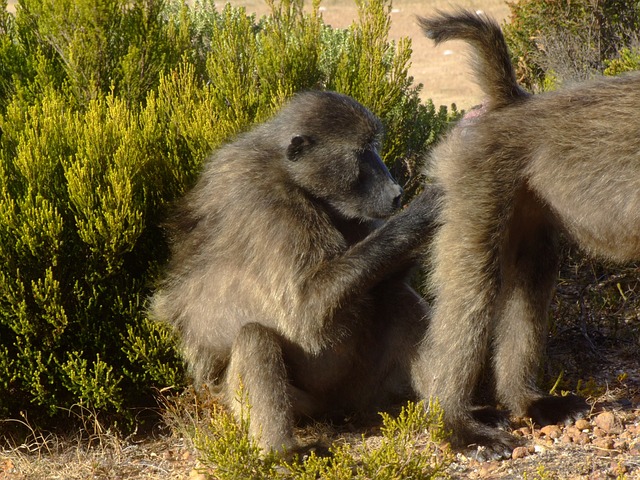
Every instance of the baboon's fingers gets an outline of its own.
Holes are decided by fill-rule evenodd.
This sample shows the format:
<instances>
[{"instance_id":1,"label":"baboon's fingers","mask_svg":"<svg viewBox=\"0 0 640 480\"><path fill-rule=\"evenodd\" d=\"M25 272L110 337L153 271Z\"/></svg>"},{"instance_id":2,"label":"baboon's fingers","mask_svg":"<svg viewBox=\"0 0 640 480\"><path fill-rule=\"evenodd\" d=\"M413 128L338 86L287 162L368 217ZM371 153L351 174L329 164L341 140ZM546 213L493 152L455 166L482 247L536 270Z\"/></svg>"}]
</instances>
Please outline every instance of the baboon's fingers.
<instances>
[{"instance_id":1,"label":"baboon's fingers","mask_svg":"<svg viewBox=\"0 0 640 480\"><path fill-rule=\"evenodd\" d=\"M508 433L498 429L487 426L471 418L470 417L464 426L460 425L454 428L451 442L453 446L466 452L467 455L480 461L490 461L511 458L514 449L522 444L522 440Z\"/></svg>"}]
</instances>

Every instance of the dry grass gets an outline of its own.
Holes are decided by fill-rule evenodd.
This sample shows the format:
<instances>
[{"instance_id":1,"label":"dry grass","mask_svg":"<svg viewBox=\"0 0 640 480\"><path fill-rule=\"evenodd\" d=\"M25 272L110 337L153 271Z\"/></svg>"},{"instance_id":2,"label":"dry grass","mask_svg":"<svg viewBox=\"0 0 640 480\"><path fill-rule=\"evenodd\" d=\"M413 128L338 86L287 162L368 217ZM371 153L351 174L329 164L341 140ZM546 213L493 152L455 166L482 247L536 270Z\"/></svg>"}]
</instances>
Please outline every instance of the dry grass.
<instances>
[{"instance_id":1,"label":"dry grass","mask_svg":"<svg viewBox=\"0 0 640 480\"><path fill-rule=\"evenodd\" d=\"M104 428L92 412L82 411L76 416L81 417L83 425L75 434L62 435L37 431L25 420L4 420L4 427L16 426L19 431L27 432L19 442L5 435L0 453L0 479L5 480L65 480L108 479L165 480L185 478L195 468L196 458L194 450L178 436L163 434L134 435L124 438L115 432ZM10 431L10 427L2 430Z\"/></svg>"}]
</instances>

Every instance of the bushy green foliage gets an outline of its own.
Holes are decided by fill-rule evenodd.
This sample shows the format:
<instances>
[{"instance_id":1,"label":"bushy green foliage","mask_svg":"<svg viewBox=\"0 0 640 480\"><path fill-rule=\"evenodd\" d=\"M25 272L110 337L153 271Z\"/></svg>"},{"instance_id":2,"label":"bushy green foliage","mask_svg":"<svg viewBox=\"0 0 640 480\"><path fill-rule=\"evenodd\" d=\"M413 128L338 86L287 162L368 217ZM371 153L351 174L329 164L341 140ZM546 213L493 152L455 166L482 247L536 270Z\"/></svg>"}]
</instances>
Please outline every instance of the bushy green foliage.
<instances>
[{"instance_id":1,"label":"bushy green foliage","mask_svg":"<svg viewBox=\"0 0 640 480\"><path fill-rule=\"evenodd\" d=\"M583 80L604 71L609 61L619 58L625 50L637 42L637 33L640 28L640 2L634 1L607 0L595 2L588 0L561 2L550 0L523 0L509 3L512 18L504 27L505 35L515 61L519 80L529 89L534 90L553 88L558 80Z\"/></svg>"},{"instance_id":2,"label":"bushy green foliage","mask_svg":"<svg viewBox=\"0 0 640 480\"><path fill-rule=\"evenodd\" d=\"M619 75L625 72L640 70L640 48L628 48L624 47L619 53L619 57L614 59L605 61L607 66L603 73L609 76L614 76Z\"/></svg>"},{"instance_id":3,"label":"bushy green foliage","mask_svg":"<svg viewBox=\"0 0 640 480\"><path fill-rule=\"evenodd\" d=\"M232 415L219 408L211 415L208 423L195 429L194 440L201 455L201 463L219 479L268 479L272 480L293 478L302 480L322 478L327 480L370 479L390 480L399 479L417 479L443 478L445 468L452 462L451 452L440 448L446 437L442 421L442 410L435 404L430 404L426 409L424 404L409 402L396 418L383 412L380 437L369 443L364 436L358 441L336 443L330 449L331 456L319 456L313 451L307 456L288 461L272 453L264 453L248 435L250 408L246 408L239 423L235 421Z\"/></svg>"},{"instance_id":4,"label":"bushy green foliage","mask_svg":"<svg viewBox=\"0 0 640 480\"><path fill-rule=\"evenodd\" d=\"M158 106L153 101L139 114L130 110L123 99L111 95L90 102L83 111L75 111L54 88L46 88L38 102L28 106L16 95L0 120L0 183L2 190L0 198L0 315L4 356L9 367L4 373L2 405L6 413L39 406L53 414L56 408L81 403L89 407L122 411L126 404L125 397L139 401L152 385L163 386L181 383L181 375L172 340L164 327L146 321L142 306L148 291L147 271L166 249L158 239L157 212L171 179L162 164L169 155L158 151L163 138L156 130L159 124L143 122L145 114ZM143 375L148 382L136 381Z\"/></svg>"},{"instance_id":5,"label":"bushy green foliage","mask_svg":"<svg viewBox=\"0 0 640 480\"><path fill-rule=\"evenodd\" d=\"M160 225L169 204L191 186L207 153L255 122L266 118L297 90L328 87L354 96L380 115L388 131L384 158L404 181L414 180L420 156L448 124L448 111L421 103L406 71L411 48L407 40L395 45L387 42L389 2L360 1L360 20L347 30L334 30L323 24L316 2L310 14L304 14L301 0L272 1L272 14L259 20L230 5L218 11L211 0L205 0L190 7L176 0L19 0L15 16L2 9L0 20L0 414L13 416L26 409L32 422L52 417L75 404L131 419L135 414L131 407L148 405L157 389L184 384L183 372L170 330L146 319L145 303L168 252Z\"/></svg>"}]
</instances>

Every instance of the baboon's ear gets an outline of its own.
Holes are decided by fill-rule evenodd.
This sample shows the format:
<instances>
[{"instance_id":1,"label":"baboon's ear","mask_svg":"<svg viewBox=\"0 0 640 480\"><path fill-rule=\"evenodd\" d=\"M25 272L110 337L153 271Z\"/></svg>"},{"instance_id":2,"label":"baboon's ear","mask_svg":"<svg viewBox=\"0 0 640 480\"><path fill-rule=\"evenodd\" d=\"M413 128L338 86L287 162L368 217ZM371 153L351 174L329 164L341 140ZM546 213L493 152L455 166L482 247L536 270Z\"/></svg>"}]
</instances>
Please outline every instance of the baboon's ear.
<instances>
[{"instance_id":1,"label":"baboon's ear","mask_svg":"<svg viewBox=\"0 0 640 480\"><path fill-rule=\"evenodd\" d=\"M312 138L304 135L300 135L292 138L286 152L287 158L291 161L297 161L299 156L303 151L306 147L311 146L313 142Z\"/></svg>"}]
</instances>

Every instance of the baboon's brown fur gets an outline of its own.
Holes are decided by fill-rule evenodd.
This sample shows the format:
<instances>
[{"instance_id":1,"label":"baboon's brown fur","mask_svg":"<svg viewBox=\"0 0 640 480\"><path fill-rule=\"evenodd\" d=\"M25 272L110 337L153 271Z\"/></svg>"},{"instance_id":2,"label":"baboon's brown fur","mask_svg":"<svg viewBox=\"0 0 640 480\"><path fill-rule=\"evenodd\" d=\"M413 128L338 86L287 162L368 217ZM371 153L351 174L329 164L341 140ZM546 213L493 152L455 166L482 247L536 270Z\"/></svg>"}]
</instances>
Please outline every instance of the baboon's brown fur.
<instances>
[{"instance_id":1,"label":"baboon's brown fur","mask_svg":"<svg viewBox=\"0 0 640 480\"><path fill-rule=\"evenodd\" d=\"M423 239L429 233L434 217L435 192L429 190L403 211L382 222L397 209L402 191L377 155L382 125L367 109L349 97L329 92L308 92L297 96L273 118L212 154L199 181L179 207L173 226L172 258L166 278L152 300L151 315L174 325L181 336L185 358L196 381L220 384L229 405L239 414L238 394L241 384L251 409L250 433L267 449L294 449L298 446L292 431L296 417L374 408L412 392L410 373L418 342L425 333L428 310L425 302L409 285L405 276Z\"/></svg>"},{"instance_id":2,"label":"baboon's brown fur","mask_svg":"<svg viewBox=\"0 0 640 480\"><path fill-rule=\"evenodd\" d=\"M430 174L445 192L441 216L442 226L434 237L432 286L435 297L431 325L423 355L423 367L418 389L424 397L436 396L444 407L446 423L454 431L453 441L459 446L474 444L484 446L484 457L508 455L515 444L515 438L478 420L473 413L473 398L483 367L491 370L494 379L496 400L514 414L530 416L539 424L555 423L578 416L586 404L576 396L552 397L539 392L534 381L544 349L547 326L547 313L558 270L558 234L562 231L591 255L620 263L640 258L640 71L615 78L598 79L540 95L527 95L516 83L507 48L497 22L463 10L420 20L426 35L438 42L449 39L466 39L475 52L474 72L488 100L481 115L464 120L433 150Z\"/></svg>"}]
</instances>

